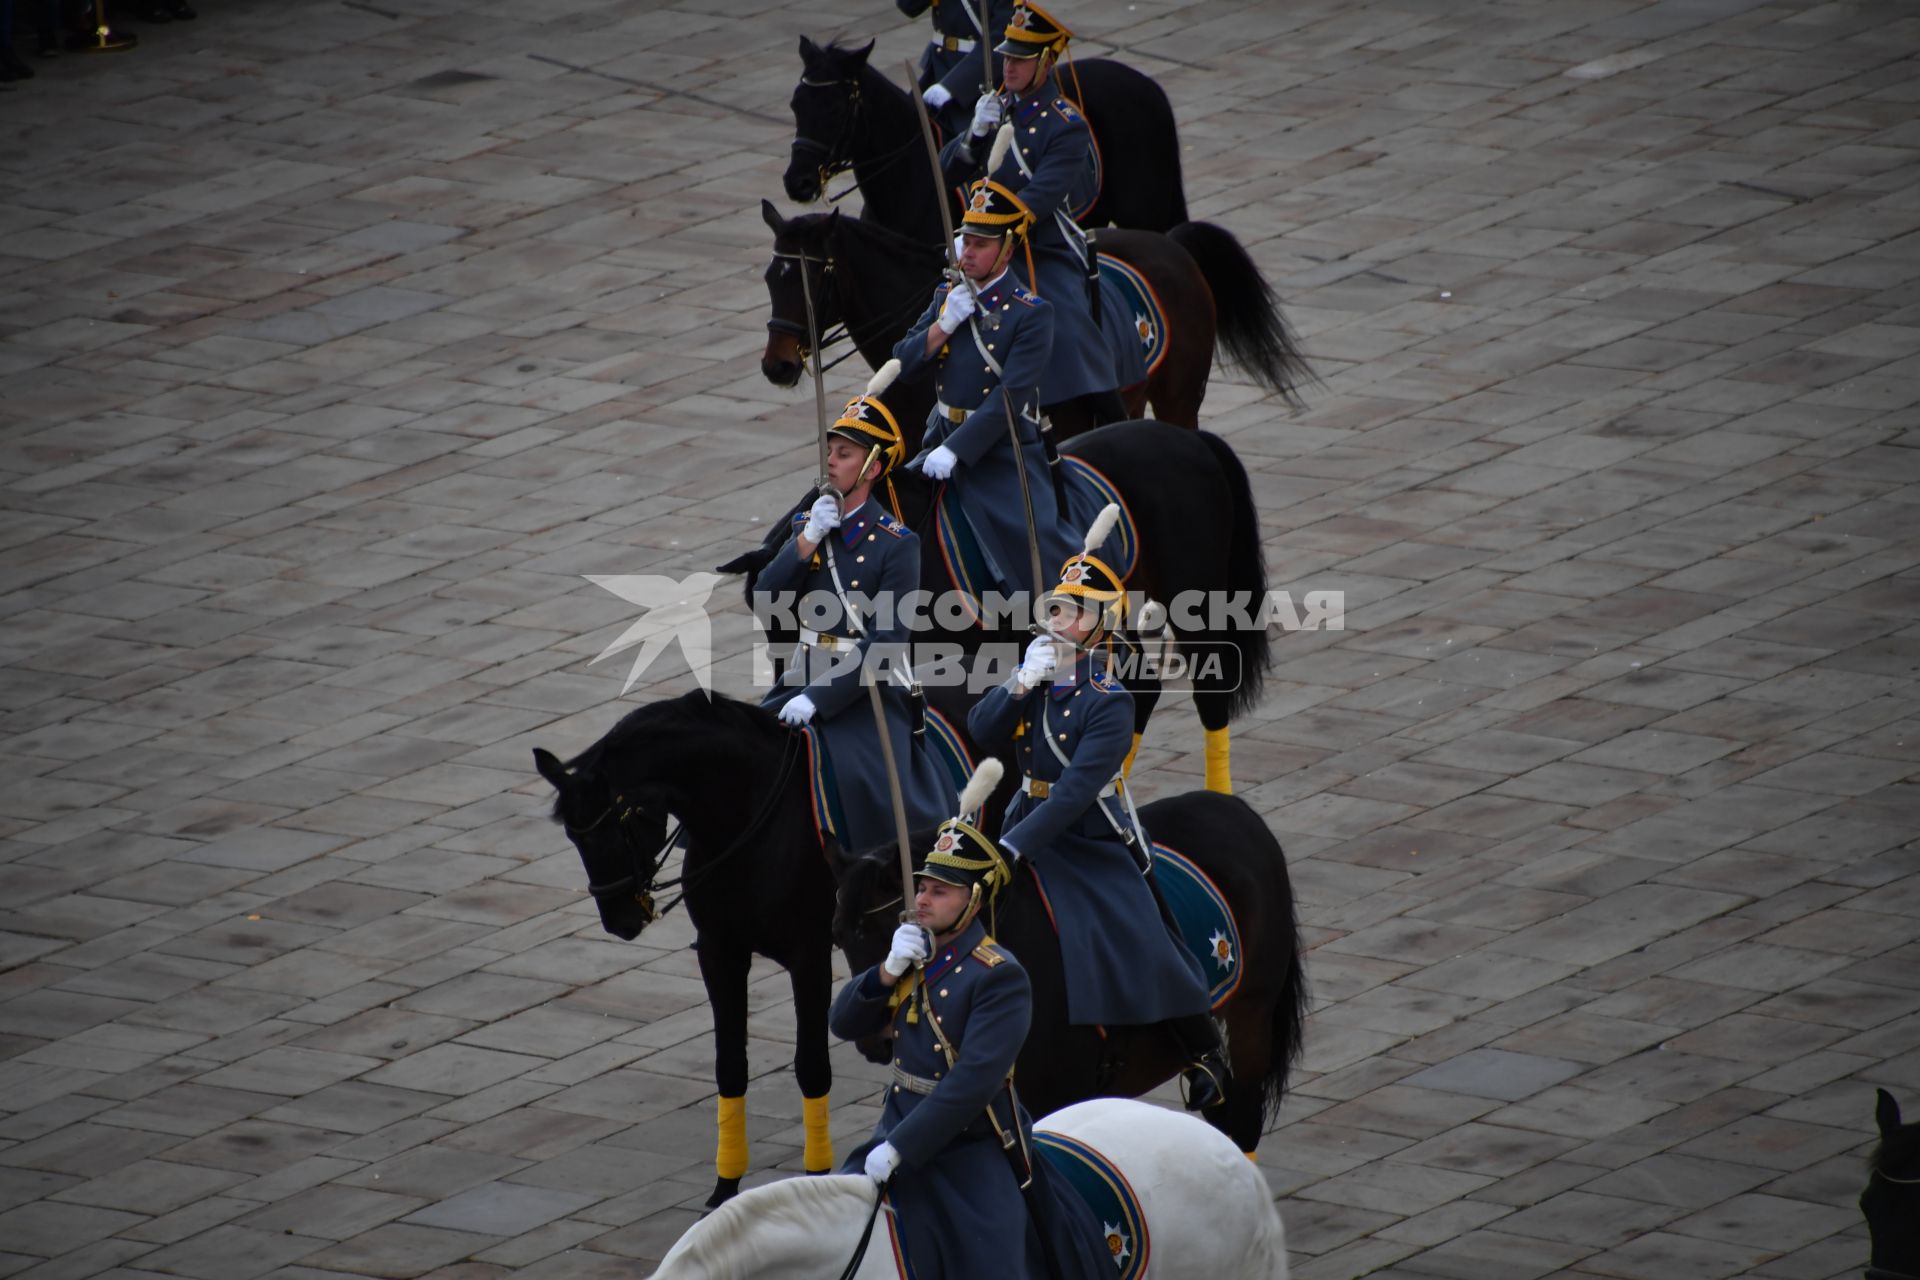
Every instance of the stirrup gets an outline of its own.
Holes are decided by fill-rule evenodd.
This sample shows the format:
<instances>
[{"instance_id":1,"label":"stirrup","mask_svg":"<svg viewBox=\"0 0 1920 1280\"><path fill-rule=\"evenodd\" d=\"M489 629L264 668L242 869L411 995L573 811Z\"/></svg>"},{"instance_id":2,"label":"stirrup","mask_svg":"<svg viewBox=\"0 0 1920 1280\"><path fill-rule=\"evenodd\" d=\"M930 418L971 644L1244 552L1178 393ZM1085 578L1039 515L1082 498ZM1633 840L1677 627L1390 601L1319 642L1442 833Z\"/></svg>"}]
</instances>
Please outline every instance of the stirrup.
<instances>
[{"instance_id":1,"label":"stirrup","mask_svg":"<svg viewBox=\"0 0 1920 1280\"><path fill-rule=\"evenodd\" d=\"M1209 1054L1189 1064L1182 1070L1180 1078L1180 1091L1184 1109L1190 1112L1209 1110L1225 1103L1227 1094L1226 1085L1207 1060L1214 1055ZM1204 1075L1214 1095L1211 1100L1195 1101L1196 1088L1195 1073Z\"/></svg>"}]
</instances>

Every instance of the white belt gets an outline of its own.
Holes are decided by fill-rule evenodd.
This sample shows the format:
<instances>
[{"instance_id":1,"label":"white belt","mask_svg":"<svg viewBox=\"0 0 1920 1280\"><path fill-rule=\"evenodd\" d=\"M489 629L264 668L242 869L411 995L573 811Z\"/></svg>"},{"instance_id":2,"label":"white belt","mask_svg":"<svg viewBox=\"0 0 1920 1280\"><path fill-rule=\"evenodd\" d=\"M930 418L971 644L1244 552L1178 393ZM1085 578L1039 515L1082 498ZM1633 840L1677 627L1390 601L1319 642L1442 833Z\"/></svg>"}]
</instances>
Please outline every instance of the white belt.
<instances>
[{"instance_id":1,"label":"white belt","mask_svg":"<svg viewBox=\"0 0 1920 1280\"><path fill-rule=\"evenodd\" d=\"M957 408L949 405L943 401L936 400L934 411L937 415L948 422L956 425L964 422L972 410Z\"/></svg>"},{"instance_id":2,"label":"white belt","mask_svg":"<svg viewBox=\"0 0 1920 1280\"><path fill-rule=\"evenodd\" d=\"M977 43L974 39L968 38L963 39L950 36L943 36L938 42L943 49L949 52L959 52L964 53L973 51L976 47Z\"/></svg>"},{"instance_id":3,"label":"white belt","mask_svg":"<svg viewBox=\"0 0 1920 1280\"><path fill-rule=\"evenodd\" d=\"M853 642L850 638L831 634L821 633L802 627L799 632L799 642L803 647L818 648L830 651Z\"/></svg>"}]
</instances>

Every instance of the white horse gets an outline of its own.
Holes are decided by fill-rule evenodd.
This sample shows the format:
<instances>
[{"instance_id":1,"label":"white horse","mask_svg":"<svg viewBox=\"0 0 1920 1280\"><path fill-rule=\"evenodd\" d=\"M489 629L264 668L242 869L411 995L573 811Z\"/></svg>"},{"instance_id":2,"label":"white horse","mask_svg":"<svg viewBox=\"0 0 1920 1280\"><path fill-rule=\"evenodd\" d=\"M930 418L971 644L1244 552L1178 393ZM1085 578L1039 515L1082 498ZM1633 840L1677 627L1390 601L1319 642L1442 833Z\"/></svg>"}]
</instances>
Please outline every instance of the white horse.
<instances>
[{"instance_id":1,"label":"white horse","mask_svg":"<svg viewBox=\"0 0 1920 1280\"><path fill-rule=\"evenodd\" d=\"M1286 1280L1288 1273L1283 1225L1269 1188L1256 1168L1225 1135L1195 1117L1131 1099L1100 1098L1078 1103L1046 1117L1036 1128L1085 1142L1119 1167L1138 1196L1152 1246L1151 1275L1158 1280ZM855 1175L790 1178L746 1191L691 1227L662 1261L652 1280L747 1280L751 1277L836 1280L852 1258L874 1207L875 1188L867 1177ZM883 1221L877 1225L852 1280L899 1280Z\"/></svg>"}]
</instances>

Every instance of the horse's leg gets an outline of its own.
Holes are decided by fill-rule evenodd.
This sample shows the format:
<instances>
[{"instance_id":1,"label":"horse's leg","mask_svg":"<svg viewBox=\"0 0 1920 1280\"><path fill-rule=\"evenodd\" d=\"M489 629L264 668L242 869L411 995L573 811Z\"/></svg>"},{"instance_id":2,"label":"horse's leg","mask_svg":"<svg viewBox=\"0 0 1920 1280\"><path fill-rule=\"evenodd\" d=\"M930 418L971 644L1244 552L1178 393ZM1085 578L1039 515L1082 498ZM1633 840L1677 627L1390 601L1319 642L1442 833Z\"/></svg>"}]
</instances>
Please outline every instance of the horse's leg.
<instances>
[{"instance_id":1,"label":"horse's leg","mask_svg":"<svg viewBox=\"0 0 1920 1280\"><path fill-rule=\"evenodd\" d=\"M1230 762L1230 710L1231 694L1220 690L1203 688L1201 679L1196 676L1192 702L1203 724L1204 738L1205 783L1207 789L1224 794L1232 794Z\"/></svg>"},{"instance_id":2,"label":"horse's leg","mask_svg":"<svg viewBox=\"0 0 1920 1280\"><path fill-rule=\"evenodd\" d=\"M749 1160L745 1105L748 1070L746 1049L747 1027L747 979L751 964L751 952L705 936L695 950L713 1016L715 1044L715 1077L718 1090L718 1134L716 1154L717 1181L706 1208L716 1208L737 1194Z\"/></svg>"},{"instance_id":3,"label":"horse's leg","mask_svg":"<svg viewBox=\"0 0 1920 1280\"><path fill-rule=\"evenodd\" d=\"M830 948L802 948L805 959L797 958L787 967L795 1006L796 1049L795 1076L801 1091L804 1139L803 1170L810 1174L831 1173L835 1163L830 1131L830 1089L832 1080L828 1046L828 1017L831 989Z\"/></svg>"},{"instance_id":4,"label":"horse's leg","mask_svg":"<svg viewBox=\"0 0 1920 1280\"><path fill-rule=\"evenodd\" d=\"M1272 1064L1272 1010L1267 1004L1248 998L1230 1000L1225 1011L1231 1077L1224 1104L1205 1113L1207 1120L1232 1139L1248 1159L1255 1159L1264 1119L1268 1074Z\"/></svg>"}]
</instances>

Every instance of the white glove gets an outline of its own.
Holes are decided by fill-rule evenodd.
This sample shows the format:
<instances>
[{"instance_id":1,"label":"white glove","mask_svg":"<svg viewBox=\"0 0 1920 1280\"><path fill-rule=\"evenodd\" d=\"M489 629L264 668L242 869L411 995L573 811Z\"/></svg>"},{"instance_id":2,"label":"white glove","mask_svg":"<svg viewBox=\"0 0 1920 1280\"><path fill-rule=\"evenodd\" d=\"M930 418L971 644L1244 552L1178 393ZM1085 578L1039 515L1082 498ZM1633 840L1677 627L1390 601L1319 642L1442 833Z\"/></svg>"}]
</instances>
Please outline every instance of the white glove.
<instances>
[{"instance_id":1,"label":"white glove","mask_svg":"<svg viewBox=\"0 0 1920 1280\"><path fill-rule=\"evenodd\" d=\"M922 462L921 467L922 474L932 481L944 481L950 477L958 463L957 455L943 444L935 447Z\"/></svg>"},{"instance_id":2,"label":"white glove","mask_svg":"<svg viewBox=\"0 0 1920 1280\"><path fill-rule=\"evenodd\" d=\"M1030 690L1045 682L1053 673L1058 663L1058 653L1056 643L1051 637L1041 636L1031 641L1026 651L1022 665L1017 674L1018 681L1025 688Z\"/></svg>"},{"instance_id":3,"label":"white glove","mask_svg":"<svg viewBox=\"0 0 1920 1280\"><path fill-rule=\"evenodd\" d=\"M778 717L783 724L797 728L808 724L816 713L817 708L808 695L801 692L785 703L779 708Z\"/></svg>"},{"instance_id":4,"label":"white glove","mask_svg":"<svg viewBox=\"0 0 1920 1280\"><path fill-rule=\"evenodd\" d=\"M965 233L959 233L955 235L953 242L953 262L958 263L964 249Z\"/></svg>"},{"instance_id":5,"label":"white glove","mask_svg":"<svg viewBox=\"0 0 1920 1280\"><path fill-rule=\"evenodd\" d=\"M1000 124L1004 115L1004 108L998 94L985 94L976 103L969 131L973 137L983 138Z\"/></svg>"},{"instance_id":6,"label":"white glove","mask_svg":"<svg viewBox=\"0 0 1920 1280\"><path fill-rule=\"evenodd\" d=\"M889 954L882 963L883 971L893 978L899 978L916 963L925 961L930 957L932 950L931 941L925 928L915 923L903 923L896 929L891 942Z\"/></svg>"},{"instance_id":7,"label":"white glove","mask_svg":"<svg viewBox=\"0 0 1920 1280\"><path fill-rule=\"evenodd\" d=\"M902 1156L889 1142L883 1141L870 1151L865 1163L865 1173L878 1185L884 1186L902 1163Z\"/></svg>"},{"instance_id":8,"label":"white glove","mask_svg":"<svg viewBox=\"0 0 1920 1280\"><path fill-rule=\"evenodd\" d=\"M924 90L923 99L929 109L937 111L947 105L951 100L952 94L942 85L937 83Z\"/></svg>"},{"instance_id":9,"label":"white glove","mask_svg":"<svg viewBox=\"0 0 1920 1280\"><path fill-rule=\"evenodd\" d=\"M950 291L939 315L937 325L948 335L955 334L976 310L976 298L972 290L962 285L956 285Z\"/></svg>"},{"instance_id":10,"label":"white glove","mask_svg":"<svg viewBox=\"0 0 1920 1280\"><path fill-rule=\"evenodd\" d=\"M812 506L802 530L802 536L806 541L817 544L823 540L828 532L842 524L838 499L832 495L820 495Z\"/></svg>"}]
</instances>

